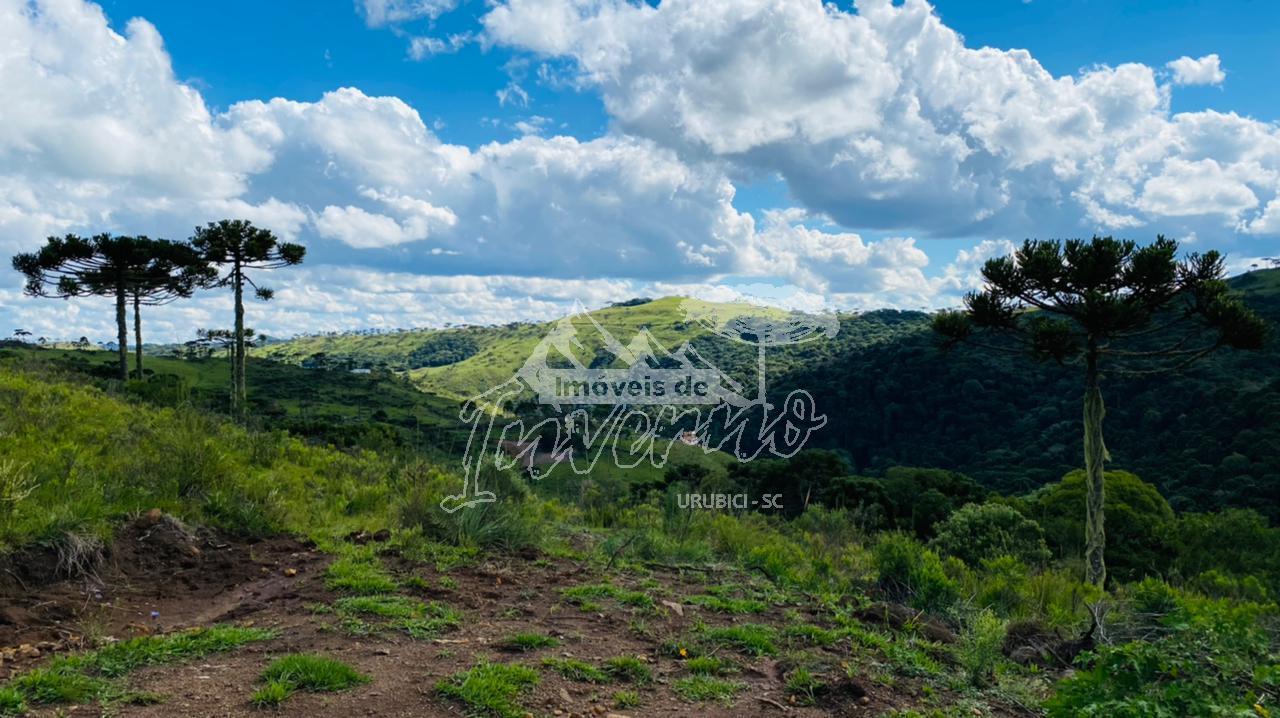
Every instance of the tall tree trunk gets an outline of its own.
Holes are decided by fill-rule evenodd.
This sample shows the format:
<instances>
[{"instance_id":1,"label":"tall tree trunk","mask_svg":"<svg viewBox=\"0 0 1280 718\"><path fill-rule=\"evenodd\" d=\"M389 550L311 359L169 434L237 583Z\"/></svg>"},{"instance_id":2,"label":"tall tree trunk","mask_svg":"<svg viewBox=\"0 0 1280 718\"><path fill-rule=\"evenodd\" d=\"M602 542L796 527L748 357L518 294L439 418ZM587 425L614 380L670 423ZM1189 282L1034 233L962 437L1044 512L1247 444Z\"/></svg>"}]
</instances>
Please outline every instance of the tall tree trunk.
<instances>
[{"instance_id":1,"label":"tall tree trunk","mask_svg":"<svg viewBox=\"0 0 1280 718\"><path fill-rule=\"evenodd\" d=\"M119 374L122 381L127 381L129 377L128 364L128 336L126 302L126 295L123 282L119 282L116 288L116 313Z\"/></svg>"},{"instance_id":2,"label":"tall tree trunk","mask_svg":"<svg viewBox=\"0 0 1280 718\"><path fill-rule=\"evenodd\" d=\"M1106 574L1104 558L1105 542L1104 503L1105 491L1104 468L1109 456L1104 444L1102 427L1105 410L1100 389L1096 341L1091 339L1087 356L1086 380L1083 417L1084 421L1084 445L1087 489L1085 550L1086 581L1100 587L1105 583Z\"/></svg>"},{"instance_id":3,"label":"tall tree trunk","mask_svg":"<svg viewBox=\"0 0 1280 718\"><path fill-rule=\"evenodd\" d=\"M140 297L134 293L133 300L134 330L135 345L134 349L135 353L135 361L136 373L139 380L143 379L143 349L140 318Z\"/></svg>"},{"instance_id":4,"label":"tall tree trunk","mask_svg":"<svg viewBox=\"0 0 1280 718\"><path fill-rule=\"evenodd\" d=\"M233 385L232 408L235 415L240 418L245 417L247 394L245 384L244 308L243 303L243 274L238 257L233 272L235 317L234 324L234 348L232 361Z\"/></svg>"}]
</instances>

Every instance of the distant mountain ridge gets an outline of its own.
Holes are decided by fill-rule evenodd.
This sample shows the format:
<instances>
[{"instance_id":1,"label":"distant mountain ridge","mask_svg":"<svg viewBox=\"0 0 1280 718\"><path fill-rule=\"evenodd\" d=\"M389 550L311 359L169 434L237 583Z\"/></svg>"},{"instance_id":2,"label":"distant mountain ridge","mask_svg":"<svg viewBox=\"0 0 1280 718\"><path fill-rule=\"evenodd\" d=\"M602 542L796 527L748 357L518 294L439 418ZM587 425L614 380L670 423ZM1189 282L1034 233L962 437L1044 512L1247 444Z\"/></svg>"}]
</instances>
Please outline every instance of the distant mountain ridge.
<instances>
[{"instance_id":1,"label":"distant mountain ridge","mask_svg":"<svg viewBox=\"0 0 1280 718\"><path fill-rule=\"evenodd\" d=\"M891 465L932 466L960 471L1005 492L1027 491L1057 479L1080 465L1080 379L1073 371L1019 357L991 356L967 350L940 352L926 313L886 310L840 317L840 331L833 339L769 351L770 394L780 396L793 389L807 389L831 422L813 438L816 444L844 453L855 473L876 474ZM1250 505L1280 522L1280 270L1259 270L1233 278L1230 285L1277 329L1262 352L1219 352L1180 376L1141 380L1107 379L1103 389L1107 404L1106 435L1114 468L1130 470L1157 485L1180 510ZM354 359L403 363L416 346L431 336L469 336L477 349L463 360L441 366L413 368L407 373L421 389L448 397L466 397L510 378L552 327L551 323L441 330L413 335L304 338L257 350L262 355L297 362L313 351ZM670 347L684 344L730 376L747 377L754 371L755 355L749 346L729 341L683 319L675 297L629 306L611 307L591 314L613 336ZM605 341L580 338L574 354L586 365L615 356ZM623 347L628 353L642 352L643 346Z\"/></svg>"}]
</instances>

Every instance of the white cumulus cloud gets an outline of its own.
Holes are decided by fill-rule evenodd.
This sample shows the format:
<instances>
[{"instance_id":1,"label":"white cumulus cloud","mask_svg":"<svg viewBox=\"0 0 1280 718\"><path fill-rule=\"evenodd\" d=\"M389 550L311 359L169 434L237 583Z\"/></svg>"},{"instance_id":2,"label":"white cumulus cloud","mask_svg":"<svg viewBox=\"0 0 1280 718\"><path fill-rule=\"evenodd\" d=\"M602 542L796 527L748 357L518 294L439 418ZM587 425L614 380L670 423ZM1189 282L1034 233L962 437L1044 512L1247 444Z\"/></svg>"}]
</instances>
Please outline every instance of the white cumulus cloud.
<instances>
[{"instance_id":1,"label":"white cumulus cloud","mask_svg":"<svg viewBox=\"0 0 1280 718\"><path fill-rule=\"evenodd\" d=\"M1195 59L1188 56L1183 56L1166 64L1166 67L1172 71L1174 82L1179 85L1219 85L1225 80L1226 74L1221 68L1219 56L1215 53Z\"/></svg>"}]
</instances>

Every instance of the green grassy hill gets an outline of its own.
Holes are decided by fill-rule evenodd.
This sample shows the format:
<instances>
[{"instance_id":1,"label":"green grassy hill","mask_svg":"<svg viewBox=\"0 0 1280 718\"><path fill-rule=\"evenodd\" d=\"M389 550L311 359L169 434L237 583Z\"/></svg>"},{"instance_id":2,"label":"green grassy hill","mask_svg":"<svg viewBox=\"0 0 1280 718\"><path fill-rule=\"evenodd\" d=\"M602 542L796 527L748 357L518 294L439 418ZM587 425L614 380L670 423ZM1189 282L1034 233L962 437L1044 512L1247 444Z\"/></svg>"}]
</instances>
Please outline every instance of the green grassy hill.
<instances>
[{"instance_id":1,"label":"green grassy hill","mask_svg":"<svg viewBox=\"0 0 1280 718\"><path fill-rule=\"evenodd\" d=\"M66 542L69 536L108 540L115 526L128 517L156 508L240 535L266 535L285 530L307 535L320 526L336 534L353 529L385 526L390 520L389 488L380 480L390 472L390 463L373 454L313 446L279 432L253 432L194 407L159 408L114 397L44 364L28 361L18 369L9 363L0 368L0 391L6 410L0 414L0 554L31 543ZM355 507L353 500L372 499Z\"/></svg>"},{"instance_id":2,"label":"green grassy hill","mask_svg":"<svg viewBox=\"0 0 1280 718\"><path fill-rule=\"evenodd\" d=\"M506 381L521 367L555 322L428 330L417 330L385 334L351 334L302 337L254 350L255 355L295 364L322 362L332 366L383 367L406 372L420 389L440 396L464 399ZM753 375L756 357L754 348L722 338L699 322L689 321L681 307L684 298L669 297L638 304L611 306L571 320L582 340L581 356L597 356L604 347L599 335L588 330L590 321L595 320L624 345L644 329L659 343L670 351L687 342L717 367L742 380ZM770 372L779 372L851 349L891 340L925 315L917 313L875 312L866 315L841 317L840 330L833 340L769 350ZM703 304L723 320L749 313L782 316L779 310L740 304Z\"/></svg>"},{"instance_id":3,"label":"green grassy hill","mask_svg":"<svg viewBox=\"0 0 1280 718\"><path fill-rule=\"evenodd\" d=\"M260 427L286 429L298 435L318 438L342 446L360 445L379 447L411 443L420 449L447 448L460 433L456 402L423 392L390 373L355 374L345 371L317 371L251 357L247 368L251 412ZM201 409L223 412L227 409L230 368L225 357L190 359L150 356L145 359L146 382L131 381L126 390L161 407L189 403ZM111 351L50 349L10 344L0 350L0 367L42 368L49 372L91 381L104 388L119 383L115 378L117 355Z\"/></svg>"}]
</instances>

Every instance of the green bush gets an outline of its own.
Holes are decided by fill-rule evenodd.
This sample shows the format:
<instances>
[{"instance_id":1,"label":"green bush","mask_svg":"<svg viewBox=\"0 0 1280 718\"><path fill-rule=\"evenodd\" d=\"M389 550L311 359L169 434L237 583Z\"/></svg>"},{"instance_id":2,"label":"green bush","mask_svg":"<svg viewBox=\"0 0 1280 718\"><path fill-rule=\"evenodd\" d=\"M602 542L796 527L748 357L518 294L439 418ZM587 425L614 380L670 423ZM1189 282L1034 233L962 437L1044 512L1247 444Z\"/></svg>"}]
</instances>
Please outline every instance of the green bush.
<instances>
[{"instance_id":1,"label":"green bush","mask_svg":"<svg viewBox=\"0 0 1280 718\"><path fill-rule=\"evenodd\" d=\"M1163 540L1166 528L1173 519L1173 512L1156 487L1125 471L1106 471L1105 476L1104 508L1106 519L1106 560L1109 577L1116 581L1135 580L1149 574L1162 572L1168 563L1168 553ZM1048 545L1059 557L1076 558L1083 555L1086 486L1084 472L1077 470L1067 474L1061 482L1042 487L1029 496L1024 506L1027 515L1043 527Z\"/></svg>"},{"instance_id":2,"label":"green bush","mask_svg":"<svg viewBox=\"0 0 1280 718\"><path fill-rule=\"evenodd\" d=\"M1061 683L1046 705L1050 718L1101 716L1120 718L1144 718L1148 716L1266 716L1253 708L1280 685L1280 659L1266 624L1276 620L1276 607L1204 598L1176 591L1152 579L1134 591L1131 610L1112 629L1113 634L1132 638L1082 654L1078 659L1081 669Z\"/></svg>"},{"instance_id":3,"label":"green bush","mask_svg":"<svg viewBox=\"0 0 1280 718\"><path fill-rule=\"evenodd\" d=\"M979 687L989 684L996 666L1002 658L1002 648L1005 637L1005 623L989 610L983 610L976 614L966 627L956 648L957 660L970 684Z\"/></svg>"},{"instance_id":4,"label":"green bush","mask_svg":"<svg viewBox=\"0 0 1280 718\"><path fill-rule=\"evenodd\" d=\"M1012 507L997 503L967 504L935 526L936 536L929 545L943 554L957 557L970 566L977 566L984 560L1006 555L1012 556L1029 565L1040 565L1047 561L1051 555L1045 543L1043 529L1034 521L1025 517Z\"/></svg>"},{"instance_id":5,"label":"green bush","mask_svg":"<svg viewBox=\"0 0 1280 718\"><path fill-rule=\"evenodd\" d=\"M895 533L882 534L873 549L873 561L879 577L878 586L890 599L904 602L918 609L939 612L945 611L952 607L959 595L957 584L947 576L940 557L907 534Z\"/></svg>"}]
</instances>

